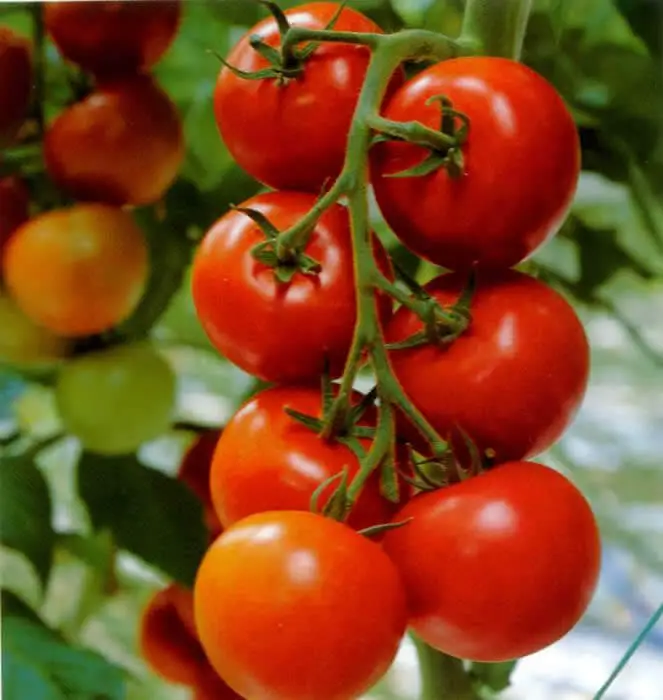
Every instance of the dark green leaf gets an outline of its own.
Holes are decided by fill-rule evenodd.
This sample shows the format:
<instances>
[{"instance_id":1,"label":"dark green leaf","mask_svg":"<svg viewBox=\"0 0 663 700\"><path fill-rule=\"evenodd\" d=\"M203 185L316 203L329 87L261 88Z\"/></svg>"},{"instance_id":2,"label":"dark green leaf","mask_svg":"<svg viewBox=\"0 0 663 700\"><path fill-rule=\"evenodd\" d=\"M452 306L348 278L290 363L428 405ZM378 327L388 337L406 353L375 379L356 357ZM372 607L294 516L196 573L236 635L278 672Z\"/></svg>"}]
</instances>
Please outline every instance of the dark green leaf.
<instances>
[{"instance_id":1,"label":"dark green leaf","mask_svg":"<svg viewBox=\"0 0 663 700\"><path fill-rule=\"evenodd\" d=\"M647 45L653 56L660 58L663 38L663 4L658 0L616 0L616 5L633 30L643 41Z\"/></svg>"},{"instance_id":2,"label":"dark green leaf","mask_svg":"<svg viewBox=\"0 0 663 700\"><path fill-rule=\"evenodd\" d=\"M206 548L207 534L203 521L201 505L189 489L180 482L142 464L133 456L105 457L84 453L78 463L78 484L80 495L88 508L93 525L98 530L107 529L112 532L118 545L158 568L179 582L189 586L193 583L196 571Z\"/></svg>"},{"instance_id":3,"label":"dark green leaf","mask_svg":"<svg viewBox=\"0 0 663 700\"><path fill-rule=\"evenodd\" d=\"M46 480L31 458L25 457L3 458L0 470L0 539L3 544L24 554L35 568L44 586L46 585L52 564L55 537L51 522L52 514L51 497Z\"/></svg>"},{"instance_id":4,"label":"dark green leaf","mask_svg":"<svg viewBox=\"0 0 663 700\"><path fill-rule=\"evenodd\" d=\"M125 673L94 652L70 646L54 631L43 624L35 614L13 596L7 596L3 591L2 691L7 700L121 700L125 697Z\"/></svg>"}]
</instances>

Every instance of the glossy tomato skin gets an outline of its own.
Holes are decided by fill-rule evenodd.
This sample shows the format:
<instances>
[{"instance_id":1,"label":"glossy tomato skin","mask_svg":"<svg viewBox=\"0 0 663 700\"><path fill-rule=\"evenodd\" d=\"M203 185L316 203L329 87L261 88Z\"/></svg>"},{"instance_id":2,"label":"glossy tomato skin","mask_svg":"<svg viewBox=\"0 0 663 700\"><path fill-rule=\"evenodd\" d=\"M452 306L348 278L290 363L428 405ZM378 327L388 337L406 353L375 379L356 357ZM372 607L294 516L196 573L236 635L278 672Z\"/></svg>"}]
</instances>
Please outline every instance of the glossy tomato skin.
<instances>
[{"instance_id":1,"label":"glossy tomato skin","mask_svg":"<svg viewBox=\"0 0 663 700\"><path fill-rule=\"evenodd\" d=\"M476 262L485 267L506 268L521 262L555 234L564 219L575 193L580 167L579 139L572 117L554 87L522 63L495 57L468 57L445 61L428 68L409 81L394 95L383 114L397 121L418 121L432 128L440 129L440 104L425 105L429 97L442 94L450 98L455 109L465 113L472 123L464 146L465 174L452 180L443 168L423 177L386 177L421 162L429 151L408 143L386 142L377 145L372 151L372 180L380 209L392 229L408 248L436 263L452 270L466 269Z\"/></svg>"},{"instance_id":2,"label":"glossy tomato skin","mask_svg":"<svg viewBox=\"0 0 663 700\"><path fill-rule=\"evenodd\" d=\"M0 256L11 234L29 218L29 191L21 179L15 176L0 177Z\"/></svg>"},{"instance_id":3,"label":"glossy tomato skin","mask_svg":"<svg viewBox=\"0 0 663 700\"><path fill-rule=\"evenodd\" d=\"M212 503L210 487L210 474L214 452L222 430L209 430L199 435L184 455L178 471L178 477L197 497L203 505L205 520L207 526L212 536L218 536L221 530L221 526Z\"/></svg>"},{"instance_id":4,"label":"glossy tomato skin","mask_svg":"<svg viewBox=\"0 0 663 700\"><path fill-rule=\"evenodd\" d=\"M319 388L275 387L261 392L246 402L228 423L214 453L211 475L211 491L218 517L226 527L252 514L272 510L309 510L312 493L326 481L347 468L349 482L358 471L359 463L353 452L343 444L324 441L311 430L297 422L284 411L288 408L312 416L321 416L321 394ZM399 506L381 496L379 476L377 471L363 490L347 521L350 526L359 529L389 522ZM318 504L324 505L336 486L337 482L321 494ZM367 451L370 447L371 441L362 439L361 443Z\"/></svg>"},{"instance_id":5,"label":"glossy tomato skin","mask_svg":"<svg viewBox=\"0 0 663 700\"><path fill-rule=\"evenodd\" d=\"M46 27L62 56L97 76L128 75L148 70L157 63L170 46L178 30L181 14L181 2L177 0L166 0L155 3L151 0L109 1L86 1L77 2L50 2L44 6L44 18Z\"/></svg>"},{"instance_id":6,"label":"glossy tomato skin","mask_svg":"<svg viewBox=\"0 0 663 700\"><path fill-rule=\"evenodd\" d=\"M23 312L37 323L57 334L68 337L75 337L103 332L128 317L140 300L147 277L148 255L143 233L128 213L105 205L83 204L50 211L33 218L14 232L6 245L3 257L3 276L10 294Z\"/></svg>"},{"instance_id":7,"label":"glossy tomato skin","mask_svg":"<svg viewBox=\"0 0 663 700\"><path fill-rule=\"evenodd\" d=\"M546 466L529 462L511 462L455 485L415 497L395 518L412 520L405 526L386 533L383 547L400 571L408 596L411 628L425 641L437 649L454 656L477 661L500 662L531 654L559 640L578 622L592 599L600 572L601 549L599 532L592 510L582 494L566 477Z\"/></svg>"},{"instance_id":8,"label":"glossy tomato skin","mask_svg":"<svg viewBox=\"0 0 663 700\"><path fill-rule=\"evenodd\" d=\"M184 142L181 122L176 106L154 80L146 76L137 76L104 83L84 99L63 111L48 128L44 142L45 161L49 175L60 188L80 201L91 201L119 205L143 205L159 200L174 180L184 157Z\"/></svg>"},{"instance_id":9,"label":"glossy tomato skin","mask_svg":"<svg viewBox=\"0 0 663 700\"><path fill-rule=\"evenodd\" d=\"M397 651L406 624L405 595L396 570L380 547L338 522L308 512L282 511L252 515L230 527L209 549L198 572L194 590L196 622L203 646L215 670L232 688L245 697L278 700L345 700L361 696L385 674Z\"/></svg>"},{"instance_id":10,"label":"glossy tomato skin","mask_svg":"<svg viewBox=\"0 0 663 700\"><path fill-rule=\"evenodd\" d=\"M343 44L323 43L306 62L302 75L280 86L275 79L249 80L237 76L225 67L221 69L214 93L214 109L221 136L236 162L255 178L273 188L302 190L318 193L326 182L340 173L343 163L348 132L370 56L366 47ZM248 31L227 57L227 62L241 70L251 72L264 69L270 64L249 45L249 37L257 35L269 46L280 47L280 37L276 21L270 16ZM324 29L338 10L339 4L332 2L315 2L285 10L291 25L313 29ZM345 7L334 26L335 30L382 33L374 22L355 10ZM399 72L392 81L391 90L403 81Z\"/></svg>"},{"instance_id":11,"label":"glossy tomato skin","mask_svg":"<svg viewBox=\"0 0 663 700\"><path fill-rule=\"evenodd\" d=\"M32 61L30 44L26 39L7 27L0 26L0 148L10 145L14 139L27 114L32 92Z\"/></svg>"},{"instance_id":12,"label":"glossy tomato skin","mask_svg":"<svg viewBox=\"0 0 663 700\"><path fill-rule=\"evenodd\" d=\"M472 321L468 330L452 344L443 347L427 345L413 349L393 351L390 356L393 369L407 394L443 437L453 437L456 427L464 430L481 450L494 449L496 462L520 459L541 453L558 439L573 419L586 391L589 371L589 346L582 324L566 300L545 284L525 274L509 271L478 274L477 289L471 304ZM465 274L456 273L439 276L425 288L442 306L449 306L457 300L466 281ZM408 310L399 308L386 330L389 341L400 341L421 329L421 322Z\"/></svg>"},{"instance_id":13,"label":"glossy tomato skin","mask_svg":"<svg viewBox=\"0 0 663 700\"><path fill-rule=\"evenodd\" d=\"M173 683L194 686L206 668L207 664L204 652L196 637L193 625L193 602L191 592L173 584L151 596L142 614L139 629L139 648L141 655L148 665L156 674Z\"/></svg>"},{"instance_id":14,"label":"glossy tomato skin","mask_svg":"<svg viewBox=\"0 0 663 700\"><path fill-rule=\"evenodd\" d=\"M348 210L337 204L330 208L320 219L304 251L322 265L322 271L314 276L299 273L287 284L278 282L272 269L255 260L249 251L266 237L251 219L240 211L231 211L218 220L205 236L197 252L192 271L192 294L199 318L213 345L232 362L247 372L269 382L292 383L311 380L317 382L324 368L325 354L329 357L332 373L340 374L352 341L356 316L356 302ZM262 212L280 231L293 226L310 210L316 200L315 195L283 191L260 194L240 206ZM382 319L390 313L389 301L383 297L381 304ZM376 251L384 269L387 265L384 250L377 244Z\"/></svg>"}]
</instances>

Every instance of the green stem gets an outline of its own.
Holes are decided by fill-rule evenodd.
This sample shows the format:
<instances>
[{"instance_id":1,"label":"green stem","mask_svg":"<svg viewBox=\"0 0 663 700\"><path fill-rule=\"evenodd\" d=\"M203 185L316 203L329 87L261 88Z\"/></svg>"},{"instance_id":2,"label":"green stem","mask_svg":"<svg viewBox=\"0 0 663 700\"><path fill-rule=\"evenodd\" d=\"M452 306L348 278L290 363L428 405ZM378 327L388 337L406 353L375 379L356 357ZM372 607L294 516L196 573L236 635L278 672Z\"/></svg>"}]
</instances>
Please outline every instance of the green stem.
<instances>
[{"instance_id":1,"label":"green stem","mask_svg":"<svg viewBox=\"0 0 663 700\"><path fill-rule=\"evenodd\" d=\"M478 696L473 687L470 678L466 673L462 661L453 657L448 656L432 648L412 634L412 638L418 653L422 685L421 700L478 700Z\"/></svg>"},{"instance_id":2,"label":"green stem","mask_svg":"<svg viewBox=\"0 0 663 700\"><path fill-rule=\"evenodd\" d=\"M349 179L347 173L342 173L327 192L323 194L309 212L292 227L279 233L276 243L276 254L279 259L284 259L292 250L301 250L306 244L317 222L324 212L332 206L341 196L347 192Z\"/></svg>"},{"instance_id":3,"label":"green stem","mask_svg":"<svg viewBox=\"0 0 663 700\"><path fill-rule=\"evenodd\" d=\"M301 43L310 41L330 43L346 43L363 45L373 48L377 46L383 35L372 33L366 33L330 30L316 30L300 27L291 27L285 36L282 43L282 51L284 55L291 55L295 46Z\"/></svg>"},{"instance_id":4,"label":"green stem","mask_svg":"<svg viewBox=\"0 0 663 700\"><path fill-rule=\"evenodd\" d=\"M466 45L473 48L474 52L492 56L504 57L519 60L529 16L532 6L532 0L466 0L465 10L461 32L461 41Z\"/></svg>"}]
</instances>

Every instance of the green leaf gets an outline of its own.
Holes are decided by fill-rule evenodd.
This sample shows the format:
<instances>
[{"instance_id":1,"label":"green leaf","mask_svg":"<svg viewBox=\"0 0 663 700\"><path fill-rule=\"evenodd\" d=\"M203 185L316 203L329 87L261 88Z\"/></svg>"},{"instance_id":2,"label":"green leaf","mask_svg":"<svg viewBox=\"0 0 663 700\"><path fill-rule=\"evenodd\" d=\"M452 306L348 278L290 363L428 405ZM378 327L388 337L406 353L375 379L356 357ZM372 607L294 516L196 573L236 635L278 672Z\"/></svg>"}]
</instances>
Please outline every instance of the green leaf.
<instances>
[{"instance_id":1,"label":"green leaf","mask_svg":"<svg viewBox=\"0 0 663 700\"><path fill-rule=\"evenodd\" d=\"M644 42L654 56L660 56L663 46L663 4L658 0L616 0L616 5L632 29Z\"/></svg>"},{"instance_id":2,"label":"green leaf","mask_svg":"<svg viewBox=\"0 0 663 700\"><path fill-rule=\"evenodd\" d=\"M135 456L107 457L83 453L78 465L78 486L80 495L88 508L93 525L97 530L108 529L112 532L118 545L158 568L174 579L188 586L192 585L199 564L206 549L207 535L200 504L194 495L180 482L156 470L143 466Z\"/></svg>"},{"instance_id":3,"label":"green leaf","mask_svg":"<svg viewBox=\"0 0 663 700\"><path fill-rule=\"evenodd\" d=\"M11 700L123 700L125 696L125 672L92 651L68 645L58 633L48 627L19 599L3 590L2 600L3 606L2 687L4 696Z\"/></svg>"},{"instance_id":4,"label":"green leaf","mask_svg":"<svg viewBox=\"0 0 663 700\"><path fill-rule=\"evenodd\" d=\"M52 513L51 497L46 480L31 457L18 457L3 458L0 473L0 540L3 544L24 554L33 565L43 585L47 583L53 559L55 536L51 523Z\"/></svg>"},{"instance_id":5,"label":"green leaf","mask_svg":"<svg viewBox=\"0 0 663 700\"><path fill-rule=\"evenodd\" d=\"M472 677L480 686L488 688L496 692L500 692L506 689L510 686L510 678L512 673L516 666L517 661L509 661L501 663L488 663L472 662L469 673Z\"/></svg>"}]
</instances>

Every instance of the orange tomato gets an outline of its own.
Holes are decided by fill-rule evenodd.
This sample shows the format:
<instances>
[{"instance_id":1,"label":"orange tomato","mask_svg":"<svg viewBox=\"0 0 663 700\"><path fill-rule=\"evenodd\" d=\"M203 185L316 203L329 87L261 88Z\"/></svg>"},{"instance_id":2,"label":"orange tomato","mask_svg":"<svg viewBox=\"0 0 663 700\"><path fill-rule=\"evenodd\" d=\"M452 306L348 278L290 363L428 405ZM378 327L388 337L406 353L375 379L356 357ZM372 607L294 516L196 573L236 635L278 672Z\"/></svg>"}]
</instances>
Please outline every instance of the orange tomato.
<instances>
[{"instance_id":1,"label":"orange tomato","mask_svg":"<svg viewBox=\"0 0 663 700\"><path fill-rule=\"evenodd\" d=\"M78 200L120 204L142 205L157 201L174 181L184 156L184 144L181 123L177 109L165 92L148 76L139 76L103 84L87 97L61 113L50 126L44 139L44 153L47 170L55 183Z\"/></svg>"},{"instance_id":2,"label":"orange tomato","mask_svg":"<svg viewBox=\"0 0 663 700\"><path fill-rule=\"evenodd\" d=\"M59 335L73 337L99 333L109 329L129 316L140 300L148 273L148 253L143 233L128 213L106 205L88 204L50 211L32 219L16 230L7 244L3 258L3 274L8 291L22 311L35 322Z\"/></svg>"}]
</instances>

